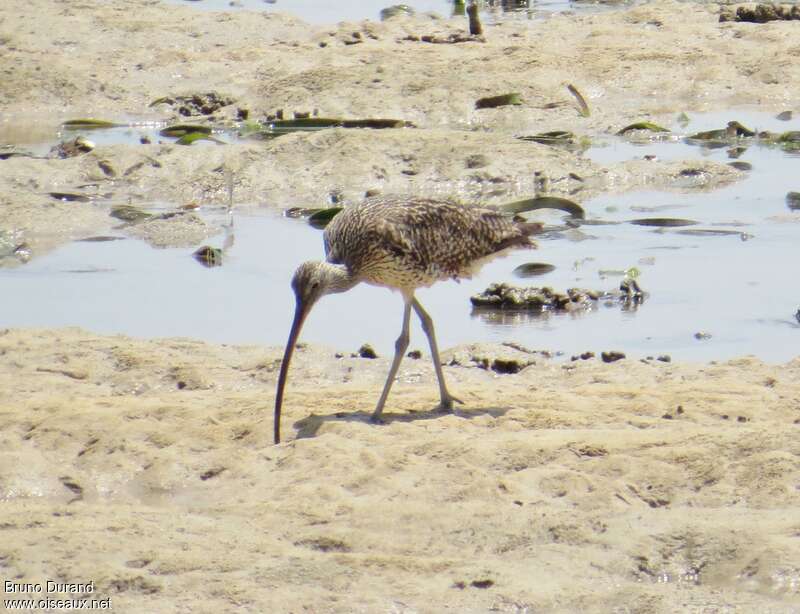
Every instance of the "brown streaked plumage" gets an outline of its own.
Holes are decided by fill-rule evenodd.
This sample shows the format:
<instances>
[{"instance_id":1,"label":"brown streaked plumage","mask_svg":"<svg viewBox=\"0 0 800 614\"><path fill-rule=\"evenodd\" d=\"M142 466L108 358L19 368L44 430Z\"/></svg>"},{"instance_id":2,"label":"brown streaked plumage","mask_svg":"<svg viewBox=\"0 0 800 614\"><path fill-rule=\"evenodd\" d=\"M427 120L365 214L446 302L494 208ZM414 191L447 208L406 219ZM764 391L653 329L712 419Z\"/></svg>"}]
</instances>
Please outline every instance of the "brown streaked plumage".
<instances>
[{"instance_id":1,"label":"brown streaked plumage","mask_svg":"<svg viewBox=\"0 0 800 614\"><path fill-rule=\"evenodd\" d=\"M432 319L414 297L415 290L443 280L471 277L486 262L512 248L536 248L530 236L542 227L537 224L516 222L497 210L419 198L375 197L345 209L335 216L324 232L326 262L305 262L297 269L291 282L296 299L296 310L280 371L276 396L274 423L275 444L280 441L280 416L288 368L303 323L315 302L325 294L343 292L362 282L397 289L404 297L404 311L401 332L395 344L395 355L382 393L372 416L372 420L378 421L409 342L410 310L416 311L428 339L439 385L441 410L450 411L457 399L448 392L441 367Z\"/></svg>"}]
</instances>

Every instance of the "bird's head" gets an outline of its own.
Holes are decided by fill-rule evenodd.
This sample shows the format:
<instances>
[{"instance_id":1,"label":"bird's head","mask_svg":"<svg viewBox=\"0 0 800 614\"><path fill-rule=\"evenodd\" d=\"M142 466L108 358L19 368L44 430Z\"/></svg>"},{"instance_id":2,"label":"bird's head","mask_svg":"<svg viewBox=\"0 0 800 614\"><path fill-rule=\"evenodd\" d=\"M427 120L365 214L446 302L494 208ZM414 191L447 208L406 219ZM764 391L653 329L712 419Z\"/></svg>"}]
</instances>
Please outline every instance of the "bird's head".
<instances>
[{"instance_id":1,"label":"bird's head","mask_svg":"<svg viewBox=\"0 0 800 614\"><path fill-rule=\"evenodd\" d=\"M290 362L303 324L312 307L322 296L332 293L343 292L353 287L356 281L350 274L346 267L326 262L310 261L304 263L297 268L292 279L291 285L295 294L296 304L295 313L280 370L276 395L274 422L274 429L275 444L280 442L280 417L284 390Z\"/></svg>"},{"instance_id":2,"label":"bird's head","mask_svg":"<svg viewBox=\"0 0 800 614\"><path fill-rule=\"evenodd\" d=\"M320 298L331 291L331 278L323 262L311 261L304 263L297 268L290 283L295 294L298 308L302 305L308 311L316 302Z\"/></svg>"}]
</instances>

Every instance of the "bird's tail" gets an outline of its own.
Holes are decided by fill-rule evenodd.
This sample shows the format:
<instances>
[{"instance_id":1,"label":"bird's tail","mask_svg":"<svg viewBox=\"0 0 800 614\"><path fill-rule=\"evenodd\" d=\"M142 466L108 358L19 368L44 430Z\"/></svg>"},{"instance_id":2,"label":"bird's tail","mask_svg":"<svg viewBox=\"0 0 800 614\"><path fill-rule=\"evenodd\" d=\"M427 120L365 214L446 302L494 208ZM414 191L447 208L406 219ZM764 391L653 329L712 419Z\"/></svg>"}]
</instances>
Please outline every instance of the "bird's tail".
<instances>
[{"instance_id":1,"label":"bird's tail","mask_svg":"<svg viewBox=\"0 0 800 614\"><path fill-rule=\"evenodd\" d=\"M499 252L511 248L536 249L538 244L530 237L543 231L543 225L539 223L519 221L515 221L515 228L517 232L501 241L496 247L496 251Z\"/></svg>"},{"instance_id":2,"label":"bird's tail","mask_svg":"<svg viewBox=\"0 0 800 614\"><path fill-rule=\"evenodd\" d=\"M530 236L542 233L544 227L542 223L536 222L517 222L516 227L526 236Z\"/></svg>"}]
</instances>

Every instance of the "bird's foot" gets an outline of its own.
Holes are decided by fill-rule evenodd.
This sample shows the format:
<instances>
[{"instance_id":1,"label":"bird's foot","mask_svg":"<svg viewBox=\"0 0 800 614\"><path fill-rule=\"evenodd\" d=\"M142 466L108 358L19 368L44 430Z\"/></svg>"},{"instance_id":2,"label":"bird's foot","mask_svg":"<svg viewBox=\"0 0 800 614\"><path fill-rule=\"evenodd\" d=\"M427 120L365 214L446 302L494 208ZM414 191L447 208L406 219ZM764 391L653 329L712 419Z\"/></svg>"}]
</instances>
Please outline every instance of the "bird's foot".
<instances>
[{"instance_id":1,"label":"bird's foot","mask_svg":"<svg viewBox=\"0 0 800 614\"><path fill-rule=\"evenodd\" d=\"M454 409L454 403L462 404L463 406L464 402L463 401L449 394L443 396L439 405L434 410L443 413L453 413Z\"/></svg>"},{"instance_id":2,"label":"bird's foot","mask_svg":"<svg viewBox=\"0 0 800 614\"><path fill-rule=\"evenodd\" d=\"M374 413L370 416L369 421L374 424L386 424L386 420L383 418L381 414L378 414Z\"/></svg>"}]
</instances>

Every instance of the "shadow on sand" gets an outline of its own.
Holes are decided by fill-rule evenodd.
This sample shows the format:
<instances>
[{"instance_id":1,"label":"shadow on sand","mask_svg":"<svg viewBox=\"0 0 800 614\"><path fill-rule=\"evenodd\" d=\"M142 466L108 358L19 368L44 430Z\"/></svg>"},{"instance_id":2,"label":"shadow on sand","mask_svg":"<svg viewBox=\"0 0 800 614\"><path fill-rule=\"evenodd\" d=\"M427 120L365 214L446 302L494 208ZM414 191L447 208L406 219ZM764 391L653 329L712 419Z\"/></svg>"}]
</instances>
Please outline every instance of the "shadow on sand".
<instances>
[{"instance_id":1,"label":"shadow on sand","mask_svg":"<svg viewBox=\"0 0 800 614\"><path fill-rule=\"evenodd\" d=\"M312 414L294 423L293 426L297 431L296 439L315 437L324 423L329 422L358 422L371 423L377 428L393 422L412 422L437 419L449 415L453 415L465 419L472 419L480 416L489 415L496 418L504 415L512 408L506 407L485 407L481 408L460 409L450 412L444 412L438 409L426 410L411 410L401 413L384 412L380 422L372 422L371 417L371 412L360 411L346 412L336 412L335 414L323 415Z\"/></svg>"}]
</instances>

